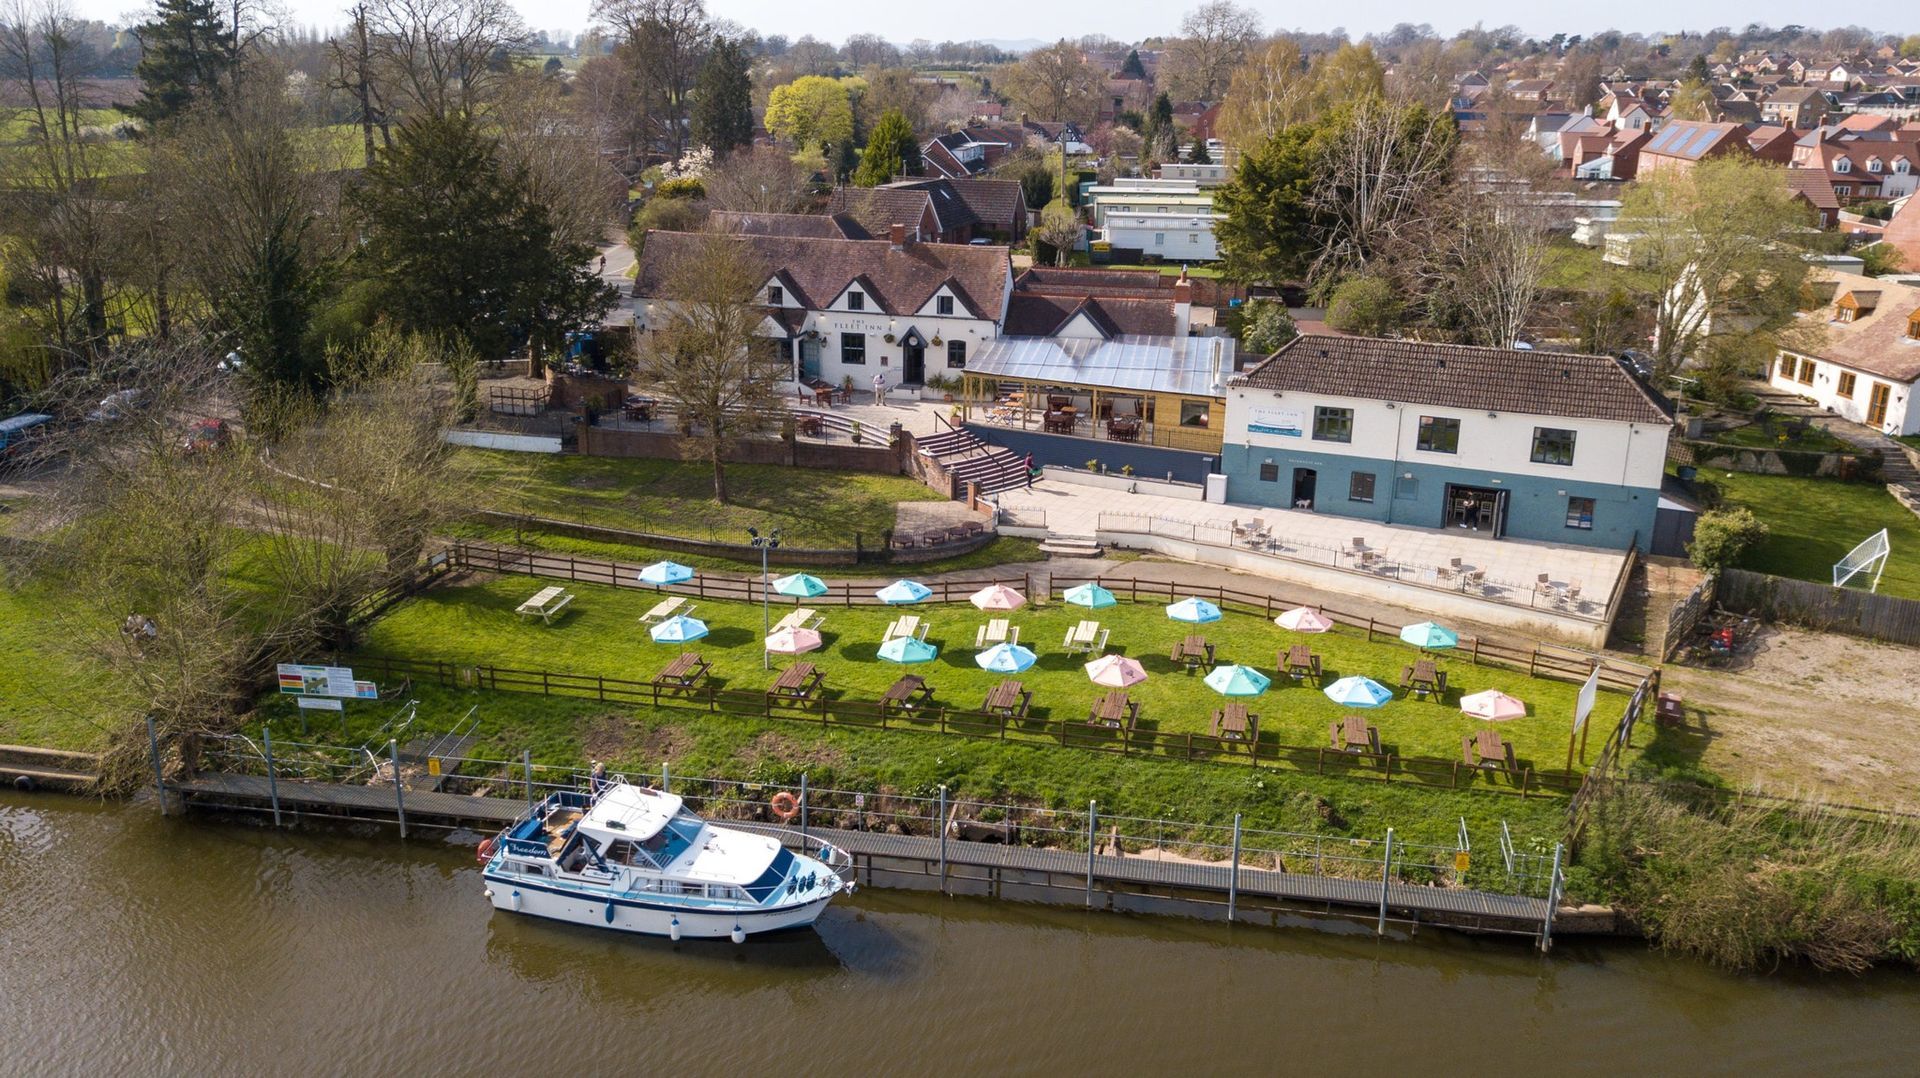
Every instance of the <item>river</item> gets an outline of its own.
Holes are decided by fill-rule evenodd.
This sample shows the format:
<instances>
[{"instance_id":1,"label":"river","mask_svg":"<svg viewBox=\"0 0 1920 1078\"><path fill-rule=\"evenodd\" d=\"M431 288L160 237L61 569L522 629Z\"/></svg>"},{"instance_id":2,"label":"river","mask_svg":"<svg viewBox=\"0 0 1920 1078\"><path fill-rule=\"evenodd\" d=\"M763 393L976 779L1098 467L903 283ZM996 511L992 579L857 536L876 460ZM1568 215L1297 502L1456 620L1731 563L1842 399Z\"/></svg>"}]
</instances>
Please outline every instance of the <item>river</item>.
<instances>
[{"instance_id":1,"label":"river","mask_svg":"<svg viewBox=\"0 0 1920 1078\"><path fill-rule=\"evenodd\" d=\"M667 943L518 918L487 906L470 847L379 832L279 831L224 820L160 818L150 805L0 793L0 1074L427 1074L431 1073L704 1074L733 1073L923 1074L1634 1073L1912 1073L1920 1056L1920 976L1736 978L1631 945L1566 942L1545 958L1521 944L1423 932L1418 940L1378 940L1364 930L1257 928L871 890L834 906L813 932L748 943Z\"/></svg>"}]
</instances>

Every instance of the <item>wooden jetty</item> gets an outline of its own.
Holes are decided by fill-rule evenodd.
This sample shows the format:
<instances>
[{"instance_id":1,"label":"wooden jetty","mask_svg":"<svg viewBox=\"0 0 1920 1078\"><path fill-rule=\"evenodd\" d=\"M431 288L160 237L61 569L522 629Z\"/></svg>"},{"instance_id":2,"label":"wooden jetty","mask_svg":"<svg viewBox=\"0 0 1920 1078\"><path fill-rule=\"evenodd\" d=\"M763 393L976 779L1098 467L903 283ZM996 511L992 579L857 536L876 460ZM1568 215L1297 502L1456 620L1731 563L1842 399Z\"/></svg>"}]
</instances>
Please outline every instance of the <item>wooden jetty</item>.
<instances>
[{"instance_id":1,"label":"wooden jetty","mask_svg":"<svg viewBox=\"0 0 1920 1078\"><path fill-rule=\"evenodd\" d=\"M1174 913L1269 924L1300 916L1365 917L1384 929L1387 922L1529 936L1547 945L1552 931L1552 907L1546 899L1473 890L1296 873L1220 863L1201 863L961 840L941 835L921 836L812 827L804 835L836 845L853 856L861 885L938 891L951 894L1076 904L1105 910ZM528 808L523 798L292 780L244 774L203 773L165 785L189 807L398 823L404 835L408 825L493 831L514 820ZM720 819L720 825L771 834L796 847L803 841L799 826Z\"/></svg>"}]
</instances>

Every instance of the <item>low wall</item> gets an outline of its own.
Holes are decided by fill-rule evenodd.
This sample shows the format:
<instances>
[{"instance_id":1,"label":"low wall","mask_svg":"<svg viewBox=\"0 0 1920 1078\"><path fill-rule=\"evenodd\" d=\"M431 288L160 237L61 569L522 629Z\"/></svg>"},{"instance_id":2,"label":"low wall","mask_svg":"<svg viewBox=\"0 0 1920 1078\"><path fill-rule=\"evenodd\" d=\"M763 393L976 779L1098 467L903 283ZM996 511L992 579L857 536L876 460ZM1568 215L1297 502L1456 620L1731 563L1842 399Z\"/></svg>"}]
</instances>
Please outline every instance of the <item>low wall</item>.
<instances>
[{"instance_id":1,"label":"low wall","mask_svg":"<svg viewBox=\"0 0 1920 1078\"><path fill-rule=\"evenodd\" d=\"M1819 453L1749 447L1705 441L1675 440L1670 447L1669 458L1679 464L1717 468L1735 472L1802 477L1828 477L1842 479L1870 479L1880 474L1882 458L1876 453Z\"/></svg>"},{"instance_id":2,"label":"low wall","mask_svg":"<svg viewBox=\"0 0 1920 1078\"><path fill-rule=\"evenodd\" d=\"M806 468L901 474L901 451L890 445L825 444L802 440L756 438L734 442L725 455L726 462L790 466ZM623 430L582 424L578 429L579 452L587 456L686 460L701 458L699 447L672 432Z\"/></svg>"},{"instance_id":3,"label":"low wall","mask_svg":"<svg viewBox=\"0 0 1920 1078\"><path fill-rule=\"evenodd\" d=\"M1046 478L1083 486L1136 492L1199 502L1204 500L1204 486L1189 483L1169 482L1164 479L1141 476L1129 476L1115 472L1095 473L1079 468L1048 464L1043 470Z\"/></svg>"},{"instance_id":4,"label":"low wall","mask_svg":"<svg viewBox=\"0 0 1920 1078\"><path fill-rule=\"evenodd\" d=\"M1151 552L1191 562L1221 566L1264 578L1283 580L1333 593L1425 612L1436 620L1453 619L1467 620L1596 649L1604 646L1610 624L1537 609L1478 599L1464 594L1416 586L1369 574L1354 574L1328 566L1270 558L1236 547L1224 547L1155 535L1101 530L1095 538L1106 545ZM1031 531L1002 525L1001 534L1018 535Z\"/></svg>"},{"instance_id":5,"label":"low wall","mask_svg":"<svg viewBox=\"0 0 1920 1078\"><path fill-rule=\"evenodd\" d=\"M556 454L562 452L562 440L558 437L519 435L491 431L463 430L448 430L443 436L447 444L479 448L523 452Z\"/></svg>"},{"instance_id":6,"label":"low wall","mask_svg":"<svg viewBox=\"0 0 1920 1078\"><path fill-rule=\"evenodd\" d=\"M1087 460L1096 459L1110 470L1131 464L1137 476L1165 479L1170 475L1174 481L1199 485L1218 463L1219 453L1206 454L1139 444L1097 440L1013 429L984 424L967 424L966 429L987 444L1002 447L1020 455L1032 454L1039 465L1058 464L1073 468L1083 468Z\"/></svg>"},{"instance_id":7,"label":"low wall","mask_svg":"<svg viewBox=\"0 0 1920 1078\"><path fill-rule=\"evenodd\" d=\"M743 563L757 563L761 553L752 546L634 531L482 509L469 511L469 517L493 524L598 541L638 546L677 553L701 555L737 560ZM874 536L870 546L864 541L856 549L805 549L783 546L779 550L780 563L801 566L847 566L857 564L864 559L876 560L885 555L884 536ZM974 548L957 543L948 548L935 548L938 557L947 556L947 550L960 554Z\"/></svg>"}]
</instances>

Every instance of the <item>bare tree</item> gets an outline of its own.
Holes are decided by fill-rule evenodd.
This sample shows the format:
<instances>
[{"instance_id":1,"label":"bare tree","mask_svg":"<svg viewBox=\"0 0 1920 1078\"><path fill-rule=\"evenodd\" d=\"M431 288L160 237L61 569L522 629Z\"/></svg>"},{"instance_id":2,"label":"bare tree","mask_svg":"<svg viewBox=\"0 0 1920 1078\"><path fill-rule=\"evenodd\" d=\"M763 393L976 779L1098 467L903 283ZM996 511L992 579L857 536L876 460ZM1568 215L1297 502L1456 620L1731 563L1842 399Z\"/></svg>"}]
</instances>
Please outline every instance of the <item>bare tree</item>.
<instances>
[{"instance_id":1,"label":"bare tree","mask_svg":"<svg viewBox=\"0 0 1920 1078\"><path fill-rule=\"evenodd\" d=\"M511 54L527 44L528 32L509 0L366 0L362 7L373 71L383 96L400 108L439 117L474 114L493 89L511 70Z\"/></svg>"},{"instance_id":2,"label":"bare tree","mask_svg":"<svg viewBox=\"0 0 1920 1078\"><path fill-rule=\"evenodd\" d=\"M1166 91L1182 100L1216 102L1226 92L1233 72L1260 33L1260 14L1226 0L1209 0L1183 17L1179 36L1169 45L1157 79Z\"/></svg>"},{"instance_id":3,"label":"bare tree","mask_svg":"<svg viewBox=\"0 0 1920 1078\"><path fill-rule=\"evenodd\" d=\"M330 88L345 91L353 103L355 119L361 126L364 164L369 167L373 164L375 152L374 131L380 130L383 145L391 146L391 125L387 106L381 94L375 77L373 45L368 25L366 3L357 3L349 12L351 21L344 38L336 38L326 43L333 70Z\"/></svg>"},{"instance_id":4,"label":"bare tree","mask_svg":"<svg viewBox=\"0 0 1920 1078\"><path fill-rule=\"evenodd\" d=\"M1220 128L1230 143L1245 150L1293 124L1309 118L1313 107L1315 84L1299 46L1291 37L1277 37L1234 70L1222 105Z\"/></svg>"},{"instance_id":5,"label":"bare tree","mask_svg":"<svg viewBox=\"0 0 1920 1078\"><path fill-rule=\"evenodd\" d=\"M927 125L930 130L941 132L955 130L966 125L976 112L976 97L958 89L949 89L939 94L927 107Z\"/></svg>"},{"instance_id":6,"label":"bare tree","mask_svg":"<svg viewBox=\"0 0 1920 1078\"><path fill-rule=\"evenodd\" d=\"M1319 173L1306 201L1322 222L1321 250L1314 262L1312 276L1319 281L1334 280L1366 267L1377 254L1398 247L1408 237L1428 233L1441 202L1434 196L1450 181L1456 139L1450 117L1413 105L1397 105L1372 96L1362 98L1346 114L1319 161Z\"/></svg>"},{"instance_id":7,"label":"bare tree","mask_svg":"<svg viewBox=\"0 0 1920 1078\"><path fill-rule=\"evenodd\" d=\"M499 123L501 155L510 165L526 170L532 198L547 208L552 222L563 243L593 245L603 243L622 203L627 188L620 175L598 154L600 143L590 117L581 112L556 82L528 71L513 75L500 83L494 114Z\"/></svg>"},{"instance_id":8,"label":"bare tree","mask_svg":"<svg viewBox=\"0 0 1920 1078\"><path fill-rule=\"evenodd\" d=\"M686 435L712 467L714 499L722 504L729 500L724 456L741 437L770 430L784 413L777 387L787 376L787 367L771 354L771 342L756 334L766 315L753 301L769 272L754 259L751 247L733 236L708 233L676 237L677 249L666 269L661 306L640 346L639 372L679 405Z\"/></svg>"},{"instance_id":9,"label":"bare tree","mask_svg":"<svg viewBox=\"0 0 1920 1078\"><path fill-rule=\"evenodd\" d=\"M1458 310L1475 344L1511 348L1520 337L1540 297L1548 250L1547 222L1541 209L1515 198L1497 198L1456 188L1448 199L1435 244L1425 246L1434 254L1426 269L1436 290Z\"/></svg>"},{"instance_id":10,"label":"bare tree","mask_svg":"<svg viewBox=\"0 0 1920 1078\"><path fill-rule=\"evenodd\" d=\"M1105 82L1101 73L1085 61L1079 49L1065 40L1051 46L1033 51L1005 70L1000 79L1000 86L1016 105L1036 119L1047 121L1083 121L1091 118Z\"/></svg>"},{"instance_id":11,"label":"bare tree","mask_svg":"<svg viewBox=\"0 0 1920 1078\"><path fill-rule=\"evenodd\" d=\"M672 149L671 158L677 162L686 150L689 97L715 26L702 0L596 0L592 8L593 21L615 33L620 42L618 56L633 87L643 141L656 136L650 121L657 107L661 137ZM645 155L646 144L636 147Z\"/></svg>"},{"instance_id":12,"label":"bare tree","mask_svg":"<svg viewBox=\"0 0 1920 1078\"><path fill-rule=\"evenodd\" d=\"M781 147L759 146L749 151L736 151L702 178L707 201L712 209L759 213L792 213L800 211L811 198L807 173Z\"/></svg>"}]
</instances>

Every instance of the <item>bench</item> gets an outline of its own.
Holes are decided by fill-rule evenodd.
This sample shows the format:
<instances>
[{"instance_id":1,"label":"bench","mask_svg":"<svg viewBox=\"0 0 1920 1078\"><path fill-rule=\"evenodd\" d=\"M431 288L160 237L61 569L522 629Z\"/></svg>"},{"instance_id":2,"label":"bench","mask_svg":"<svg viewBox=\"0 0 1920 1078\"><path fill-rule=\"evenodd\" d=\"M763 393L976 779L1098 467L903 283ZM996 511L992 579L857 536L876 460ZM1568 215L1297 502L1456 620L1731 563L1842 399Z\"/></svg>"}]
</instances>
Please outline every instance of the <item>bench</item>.
<instances>
[{"instance_id":1,"label":"bench","mask_svg":"<svg viewBox=\"0 0 1920 1078\"><path fill-rule=\"evenodd\" d=\"M516 608L516 613L522 616L538 615L545 624L551 624L552 619L574 600L574 596L563 587L551 586L541 590Z\"/></svg>"},{"instance_id":2,"label":"bench","mask_svg":"<svg viewBox=\"0 0 1920 1078\"><path fill-rule=\"evenodd\" d=\"M682 692L691 692L709 671L710 665L699 654L687 652L680 655L673 660L658 674L652 679L652 683L659 688Z\"/></svg>"},{"instance_id":3,"label":"bench","mask_svg":"<svg viewBox=\"0 0 1920 1078\"><path fill-rule=\"evenodd\" d=\"M665 620L677 614L690 614L692 609L684 597L674 596L661 600L639 618L641 625L651 625Z\"/></svg>"}]
</instances>

